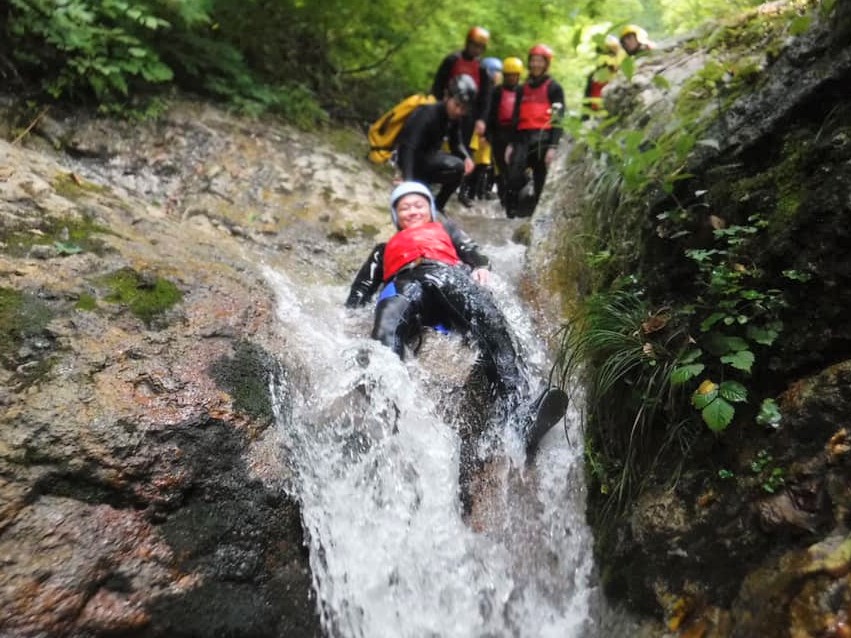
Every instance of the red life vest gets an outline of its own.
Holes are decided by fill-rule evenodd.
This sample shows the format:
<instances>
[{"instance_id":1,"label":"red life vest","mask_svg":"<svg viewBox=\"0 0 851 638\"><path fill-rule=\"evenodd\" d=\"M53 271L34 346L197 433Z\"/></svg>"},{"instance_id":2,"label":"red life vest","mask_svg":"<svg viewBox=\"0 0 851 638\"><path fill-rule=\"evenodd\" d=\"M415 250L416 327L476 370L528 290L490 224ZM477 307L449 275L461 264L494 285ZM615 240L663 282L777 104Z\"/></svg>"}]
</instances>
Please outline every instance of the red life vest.
<instances>
[{"instance_id":1,"label":"red life vest","mask_svg":"<svg viewBox=\"0 0 851 638\"><path fill-rule=\"evenodd\" d=\"M451 80L452 78L462 74L466 74L472 77L478 89L480 82L480 64L478 59L466 60L461 53L458 55L449 73L448 80Z\"/></svg>"},{"instance_id":2,"label":"red life vest","mask_svg":"<svg viewBox=\"0 0 851 638\"><path fill-rule=\"evenodd\" d=\"M498 123L502 126L510 126L512 122L517 96L517 91L516 87L512 89L502 87L501 91L500 102L498 108Z\"/></svg>"},{"instance_id":3,"label":"red life vest","mask_svg":"<svg viewBox=\"0 0 851 638\"><path fill-rule=\"evenodd\" d=\"M444 227L440 222L430 222L425 224L399 231L390 239L385 247L383 265L383 278L386 283L405 266L419 259L426 259L452 265L456 265L462 263L460 259L450 236Z\"/></svg>"},{"instance_id":4,"label":"red life vest","mask_svg":"<svg viewBox=\"0 0 851 638\"><path fill-rule=\"evenodd\" d=\"M517 130L532 130L551 129L552 110L548 95L548 89L552 80L549 78L537 87L532 87L527 83L523 85Z\"/></svg>"}]
</instances>

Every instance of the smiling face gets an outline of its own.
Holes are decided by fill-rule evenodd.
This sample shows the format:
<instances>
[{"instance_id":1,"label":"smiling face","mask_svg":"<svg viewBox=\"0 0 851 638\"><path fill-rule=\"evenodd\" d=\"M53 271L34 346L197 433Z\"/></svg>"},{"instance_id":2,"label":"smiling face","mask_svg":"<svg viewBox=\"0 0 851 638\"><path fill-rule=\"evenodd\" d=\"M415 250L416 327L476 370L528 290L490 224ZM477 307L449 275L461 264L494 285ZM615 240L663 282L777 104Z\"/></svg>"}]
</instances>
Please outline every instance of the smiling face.
<instances>
[{"instance_id":1,"label":"smiling face","mask_svg":"<svg viewBox=\"0 0 851 638\"><path fill-rule=\"evenodd\" d=\"M396 213L400 230L419 226L432 221L431 204L427 197L423 195L415 193L411 193L403 196L396 202Z\"/></svg>"},{"instance_id":2,"label":"smiling face","mask_svg":"<svg viewBox=\"0 0 851 638\"><path fill-rule=\"evenodd\" d=\"M529 74L533 77L538 77L547 71L548 63L547 59L541 55L531 55L528 60Z\"/></svg>"}]
</instances>

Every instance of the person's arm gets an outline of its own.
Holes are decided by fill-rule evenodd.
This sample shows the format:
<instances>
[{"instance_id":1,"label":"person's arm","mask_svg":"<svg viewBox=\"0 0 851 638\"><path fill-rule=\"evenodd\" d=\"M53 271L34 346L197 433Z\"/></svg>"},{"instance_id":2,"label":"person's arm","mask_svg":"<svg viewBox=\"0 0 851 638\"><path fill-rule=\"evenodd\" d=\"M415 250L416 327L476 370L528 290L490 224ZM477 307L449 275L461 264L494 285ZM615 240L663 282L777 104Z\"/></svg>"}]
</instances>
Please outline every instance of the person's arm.
<instances>
[{"instance_id":1,"label":"person's arm","mask_svg":"<svg viewBox=\"0 0 851 638\"><path fill-rule=\"evenodd\" d=\"M376 246L357 274L352 284L345 306L349 308L361 307L369 302L382 283L383 277L383 263L384 251L386 244L382 243Z\"/></svg>"},{"instance_id":2,"label":"person's arm","mask_svg":"<svg viewBox=\"0 0 851 638\"><path fill-rule=\"evenodd\" d=\"M517 130L519 119L521 106L523 95L523 86L522 84L516 87L517 95L514 106L511 123L511 127L509 137L510 144L518 143L523 135Z\"/></svg>"},{"instance_id":3,"label":"person's arm","mask_svg":"<svg viewBox=\"0 0 851 638\"><path fill-rule=\"evenodd\" d=\"M497 86L492 91L487 120L487 136L489 140L493 140L493 134L498 128L499 124L498 117L499 105L501 101L501 96L504 89L502 86Z\"/></svg>"},{"instance_id":4,"label":"person's arm","mask_svg":"<svg viewBox=\"0 0 851 638\"><path fill-rule=\"evenodd\" d=\"M453 122L450 124L449 141L450 150L454 153L459 154L466 160L472 162L472 158L468 148L469 140L464 141L463 132L463 127L460 122Z\"/></svg>"},{"instance_id":5,"label":"person's arm","mask_svg":"<svg viewBox=\"0 0 851 638\"><path fill-rule=\"evenodd\" d=\"M486 269L490 269L490 261L487 256L482 253L477 243L464 231L452 221L444 216L440 220L450 237L462 261L474 269L482 268Z\"/></svg>"},{"instance_id":6,"label":"person's arm","mask_svg":"<svg viewBox=\"0 0 851 638\"><path fill-rule=\"evenodd\" d=\"M549 148L557 148L563 131L564 105L564 91L560 84L553 79L548 86L548 97L549 101L552 106L552 127L549 134Z\"/></svg>"},{"instance_id":7,"label":"person's arm","mask_svg":"<svg viewBox=\"0 0 851 638\"><path fill-rule=\"evenodd\" d=\"M477 97L477 106L475 115L475 119L482 122L486 127L490 107L491 95L493 86L491 78L485 67L480 65L479 72L479 89Z\"/></svg>"},{"instance_id":8,"label":"person's arm","mask_svg":"<svg viewBox=\"0 0 851 638\"><path fill-rule=\"evenodd\" d=\"M446 56L440 65L435 75L431 89L431 94L439 101L443 99L448 85L449 75L454 64L458 57L458 53L453 53Z\"/></svg>"},{"instance_id":9,"label":"person's arm","mask_svg":"<svg viewBox=\"0 0 851 638\"><path fill-rule=\"evenodd\" d=\"M415 179L413 174L417 150L421 147L430 126L433 126L434 110L426 106L421 106L410 115L404 125L398 137L397 154L397 163L402 175L403 180L409 181Z\"/></svg>"}]
</instances>

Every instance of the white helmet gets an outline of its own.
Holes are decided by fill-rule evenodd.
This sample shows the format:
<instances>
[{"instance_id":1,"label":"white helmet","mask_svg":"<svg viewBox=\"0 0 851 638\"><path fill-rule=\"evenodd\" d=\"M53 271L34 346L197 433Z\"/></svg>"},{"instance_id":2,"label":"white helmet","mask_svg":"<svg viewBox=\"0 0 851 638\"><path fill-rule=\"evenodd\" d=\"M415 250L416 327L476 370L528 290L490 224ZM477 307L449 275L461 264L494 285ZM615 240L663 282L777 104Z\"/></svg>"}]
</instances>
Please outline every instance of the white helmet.
<instances>
[{"instance_id":1,"label":"white helmet","mask_svg":"<svg viewBox=\"0 0 851 638\"><path fill-rule=\"evenodd\" d=\"M392 191L390 199L390 207L392 220L395 226L399 228L396 204L403 196L410 194L418 194L427 198L429 202L432 220L437 221L437 212L431 190L425 185L419 182L413 181L406 181L401 183Z\"/></svg>"}]
</instances>

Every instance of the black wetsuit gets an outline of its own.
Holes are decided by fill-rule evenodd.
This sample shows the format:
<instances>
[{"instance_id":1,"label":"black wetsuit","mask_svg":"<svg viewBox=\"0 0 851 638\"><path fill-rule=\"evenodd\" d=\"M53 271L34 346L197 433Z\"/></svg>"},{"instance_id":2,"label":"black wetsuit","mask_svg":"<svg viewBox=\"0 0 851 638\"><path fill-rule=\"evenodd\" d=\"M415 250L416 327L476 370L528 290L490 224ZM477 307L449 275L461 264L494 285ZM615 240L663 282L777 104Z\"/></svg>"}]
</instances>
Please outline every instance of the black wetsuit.
<instances>
[{"instance_id":1,"label":"black wetsuit","mask_svg":"<svg viewBox=\"0 0 851 638\"><path fill-rule=\"evenodd\" d=\"M489 262L472 239L448 220L442 219L443 223L463 264L454 266L432 261L406 266L391 279L396 289L395 295L381 299L376 308L372 337L394 350L400 357L404 356L405 343L425 326L441 323L460 333L472 336L482 353L485 373L498 394L505 399L524 396L527 383L522 361L515 348L507 322L488 289L476 283L470 276L470 268L488 267ZM366 305L382 285L383 279L385 244L378 244L359 271L351 287L345 306L352 308Z\"/></svg>"},{"instance_id":2,"label":"black wetsuit","mask_svg":"<svg viewBox=\"0 0 851 638\"><path fill-rule=\"evenodd\" d=\"M414 180L425 184L440 183L442 188L435 198L435 204L438 210L443 211L445 204L461 183L464 176L464 158L469 158L459 127L448 117L445 101L419 107L407 119L397 139L396 161L404 181ZM454 154L447 153L441 150L445 136L449 138L450 147Z\"/></svg>"},{"instance_id":3,"label":"black wetsuit","mask_svg":"<svg viewBox=\"0 0 851 638\"><path fill-rule=\"evenodd\" d=\"M503 92L509 91L516 92L520 91L520 84L511 87L502 85L495 88L492 95L490 111L487 121L487 136L492 148L492 160L496 168L496 180L500 201L504 202L506 177L508 168L505 159L505 151L513 136L512 124L504 124L499 122L499 110Z\"/></svg>"},{"instance_id":4,"label":"black wetsuit","mask_svg":"<svg viewBox=\"0 0 851 638\"><path fill-rule=\"evenodd\" d=\"M526 182L525 172L528 167L532 169L534 185L534 202L530 210L523 213L531 215L540 197L547 177L548 169L545 159L548 150L557 148L562 135L561 120L564 108L564 91L560 84L544 74L537 78L529 78L526 83L531 87L538 87L546 81L551 82L547 88L547 98L553 109L552 117L555 121L552 128L517 130L516 125L519 119L523 93L521 87L514 113L514 128L511 142L513 149L507 175L506 210L508 216L513 216L513 212L517 210L519 192Z\"/></svg>"}]
</instances>

